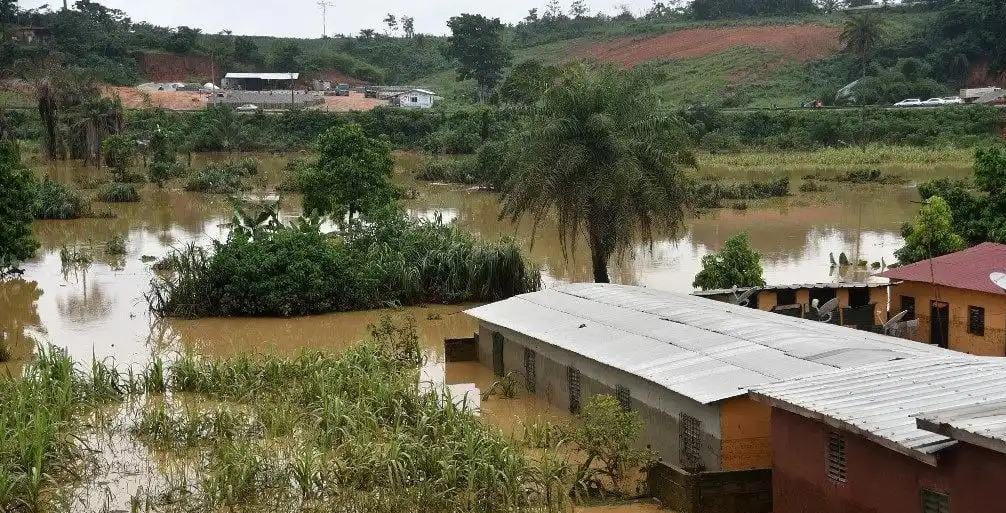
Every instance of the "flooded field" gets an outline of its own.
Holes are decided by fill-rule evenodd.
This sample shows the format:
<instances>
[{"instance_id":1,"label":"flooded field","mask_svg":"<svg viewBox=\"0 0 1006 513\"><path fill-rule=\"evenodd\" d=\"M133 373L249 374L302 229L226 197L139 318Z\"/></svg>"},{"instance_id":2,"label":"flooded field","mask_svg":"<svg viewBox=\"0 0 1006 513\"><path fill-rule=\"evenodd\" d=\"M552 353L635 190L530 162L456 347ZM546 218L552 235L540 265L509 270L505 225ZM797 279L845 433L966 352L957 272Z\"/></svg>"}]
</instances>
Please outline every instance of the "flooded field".
<instances>
[{"instance_id":1,"label":"flooded field","mask_svg":"<svg viewBox=\"0 0 1006 513\"><path fill-rule=\"evenodd\" d=\"M427 356L426 379L447 383L473 383L484 390L496 379L487 368L475 363L443 364L442 339L472 335L477 325L462 313L467 305L440 305L282 319L262 318L158 319L148 313L145 296L154 273L151 265L174 249L190 243L207 245L226 236L231 215L230 202L223 196L184 192L177 186L160 189L149 185L143 188L141 203L101 205L115 213L115 218L36 222L32 227L41 247L34 259L25 263L24 278L0 282L0 330L12 351L13 361L1 365L15 374L39 342L65 347L75 359L109 358L120 365L145 364L154 355L173 356L185 351L224 357L248 352L292 354L301 349L338 349L367 336L367 326L386 314L414 317ZM901 246L900 226L917 211L917 193L912 185L830 185L830 191L751 203L744 209L721 209L690 218L680 234L665 234L652 247L640 246L612 270L613 281L688 293L703 256L719 249L725 240L737 232L747 232L756 250L760 252L769 283L834 281L828 254L858 254L862 260L893 262L893 251ZM415 157L400 154L399 182L417 193L406 205L412 215L430 218L439 215L469 231L489 237L513 234L543 267L545 283L588 280L591 274L585 243L567 256L558 243L554 226L544 222L532 244L530 227L499 219L498 200L493 193L460 186L416 182L408 176ZM107 461L116 461L74 499L88 508L124 507L139 489L152 487L150 465L164 466L158 455L125 437L94 441ZM567 414L525 394L514 399L492 398L481 403L483 418L507 432L518 434L524 422L540 418L557 419ZM265 189L278 182L286 157L260 156L264 170L257 184ZM969 168L928 168L895 170L915 181L938 176L966 176ZM96 171L62 165L38 167L40 171L62 181L77 182ZM748 172L708 169L701 172L726 179L762 178L772 171L759 169ZM91 257L87 264L65 265L60 255L63 249L78 249ZM127 254L108 256L104 244L115 236L127 238ZM282 212L285 217L299 216L299 197L282 197ZM791 189L795 191L803 172L790 168ZM633 505L631 511L649 510L649 505ZM590 511L621 511L617 507ZM218 156L199 156L197 161Z\"/></svg>"}]
</instances>

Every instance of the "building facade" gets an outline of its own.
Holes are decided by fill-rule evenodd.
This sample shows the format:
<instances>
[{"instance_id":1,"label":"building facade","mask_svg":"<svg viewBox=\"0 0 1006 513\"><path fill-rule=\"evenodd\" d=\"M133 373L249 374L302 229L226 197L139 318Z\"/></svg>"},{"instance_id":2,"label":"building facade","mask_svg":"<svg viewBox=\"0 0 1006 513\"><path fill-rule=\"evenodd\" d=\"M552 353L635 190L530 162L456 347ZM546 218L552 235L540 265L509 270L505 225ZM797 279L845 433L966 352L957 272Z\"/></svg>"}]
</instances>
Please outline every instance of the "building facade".
<instances>
[{"instance_id":1,"label":"building facade","mask_svg":"<svg viewBox=\"0 0 1006 513\"><path fill-rule=\"evenodd\" d=\"M922 418L949 409L973 410L975 406L992 402L1001 404L1006 391L1001 384L1006 375L1006 363L1000 359L953 355L885 363L820 376L801 378L753 389L752 397L773 407L771 433L773 444L773 509L775 513L1006 513L1006 503L998 499L1006 484L1006 454L927 428Z\"/></svg>"},{"instance_id":2,"label":"building facade","mask_svg":"<svg viewBox=\"0 0 1006 513\"><path fill-rule=\"evenodd\" d=\"M423 89L412 89L410 90L398 93L391 97L392 104L404 108L431 108L434 104L437 95L431 91Z\"/></svg>"},{"instance_id":3,"label":"building facade","mask_svg":"<svg viewBox=\"0 0 1006 513\"><path fill-rule=\"evenodd\" d=\"M985 356L1006 356L1006 292L990 279L991 273L1006 271L1006 245L985 243L959 252L892 269L879 275L891 279L890 294L890 307L892 312L907 310L910 318L918 319L918 340L962 352Z\"/></svg>"},{"instance_id":4,"label":"building facade","mask_svg":"<svg viewBox=\"0 0 1006 513\"><path fill-rule=\"evenodd\" d=\"M816 300L820 306L832 299L837 299L839 305L832 322L843 325L863 328L882 324L886 321L887 303L887 283L845 282L829 283L785 284L758 287L747 299L747 307L799 317L810 315L812 302ZM747 292L750 288L739 288L735 290L719 290L697 291L692 295L728 302L734 302L740 294Z\"/></svg>"}]
</instances>

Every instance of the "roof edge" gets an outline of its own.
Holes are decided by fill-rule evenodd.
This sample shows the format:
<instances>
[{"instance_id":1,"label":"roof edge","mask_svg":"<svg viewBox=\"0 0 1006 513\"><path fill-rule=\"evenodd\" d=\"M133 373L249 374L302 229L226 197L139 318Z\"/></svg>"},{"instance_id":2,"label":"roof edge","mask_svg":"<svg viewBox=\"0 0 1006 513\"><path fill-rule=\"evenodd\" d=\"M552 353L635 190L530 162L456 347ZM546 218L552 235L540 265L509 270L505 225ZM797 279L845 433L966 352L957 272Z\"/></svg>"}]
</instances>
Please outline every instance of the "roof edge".
<instances>
[{"instance_id":1,"label":"roof edge","mask_svg":"<svg viewBox=\"0 0 1006 513\"><path fill-rule=\"evenodd\" d=\"M1004 441L982 435L944 423L934 421L923 415L921 416L916 416L916 426L920 429L928 431L948 437L952 439L993 451L1006 454L1006 441Z\"/></svg>"}]
</instances>

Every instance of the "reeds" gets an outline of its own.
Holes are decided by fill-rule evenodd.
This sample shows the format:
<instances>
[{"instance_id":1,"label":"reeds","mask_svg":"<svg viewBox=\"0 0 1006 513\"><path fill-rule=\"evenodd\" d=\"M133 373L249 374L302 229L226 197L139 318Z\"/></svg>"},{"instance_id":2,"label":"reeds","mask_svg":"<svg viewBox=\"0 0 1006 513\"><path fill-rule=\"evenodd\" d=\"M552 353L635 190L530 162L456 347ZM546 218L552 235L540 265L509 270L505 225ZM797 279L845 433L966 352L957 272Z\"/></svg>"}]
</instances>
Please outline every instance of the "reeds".
<instances>
[{"instance_id":1,"label":"reeds","mask_svg":"<svg viewBox=\"0 0 1006 513\"><path fill-rule=\"evenodd\" d=\"M113 182L99 187L96 197L99 201L109 203L118 203L139 202L141 198L139 193L135 185L128 183Z\"/></svg>"}]
</instances>

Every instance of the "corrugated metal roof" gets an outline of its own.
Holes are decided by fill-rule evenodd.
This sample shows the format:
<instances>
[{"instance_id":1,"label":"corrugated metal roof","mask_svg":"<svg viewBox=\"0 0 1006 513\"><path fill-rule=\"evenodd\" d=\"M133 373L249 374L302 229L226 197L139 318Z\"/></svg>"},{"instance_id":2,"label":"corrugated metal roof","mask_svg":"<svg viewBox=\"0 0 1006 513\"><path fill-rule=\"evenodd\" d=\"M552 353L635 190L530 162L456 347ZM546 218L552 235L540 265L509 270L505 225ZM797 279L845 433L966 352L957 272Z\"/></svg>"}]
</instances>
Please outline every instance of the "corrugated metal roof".
<instances>
[{"instance_id":1,"label":"corrugated metal roof","mask_svg":"<svg viewBox=\"0 0 1006 513\"><path fill-rule=\"evenodd\" d=\"M979 291L995 294L1006 294L1006 292L991 281L989 277L992 272L1006 271L1006 245L987 242L968 249L888 270L877 275L888 279L932 283L962 289Z\"/></svg>"},{"instance_id":2,"label":"corrugated metal roof","mask_svg":"<svg viewBox=\"0 0 1006 513\"><path fill-rule=\"evenodd\" d=\"M638 376L704 404L743 395L753 386L860 365L944 353L941 349L911 341L738 306L689 295L627 286L589 283L572 284L516 297L468 310L473 317L578 354L598 362Z\"/></svg>"},{"instance_id":3,"label":"corrugated metal roof","mask_svg":"<svg viewBox=\"0 0 1006 513\"><path fill-rule=\"evenodd\" d=\"M918 428L916 417L946 410L1006 400L1006 361L1000 358L979 357L949 352L943 356L919 358L871 365L752 388L752 396L775 406L863 436L889 448L929 463L934 463L933 453L955 443L949 436Z\"/></svg>"},{"instance_id":4,"label":"corrugated metal roof","mask_svg":"<svg viewBox=\"0 0 1006 513\"><path fill-rule=\"evenodd\" d=\"M838 289L861 288L875 288L886 287L890 284L886 282L828 282L793 284L776 284L757 287L760 290L787 290L810 289ZM707 296L728 294L735 291L732 289L709 289L711 290L697 291L693 292L692 295L699 296ZM739 287L736 292L741 293L748 290L753 287Z\"/></svg>"},{"instance_id":5,"label":"corrugated metal roof","mask_svg":"<svg viewBox=\"0 0 1006 513\"><path fill-rule=\"evenodd\" d=\"M990 401L975 405L959 406L925 413L917 416L917 426L921 429L938 433L952 438L1000 452L1006 453L1006 401Z\"/></svg>"},{"instance_id":6,"label":"corrugated metal roof","mask_svg":"<svg viewBox=\"0 0 1006 513\"><path fill-rule=\"evenodd\" d=\"M299 73L227 73L224 78L233 79L251 79L274 80L295 80L299 79Z\"/></svg>"},{"instance_id":7,"label":"corrugated metal roof","mask_svg":"<svg viewBox=\"0 0 1006 513\"><path fill-rule=\"evenodd\" d=\"M436 93L429 90L414 88L416 89L411 89L393 94L392 96L400 96L406 94L415 92L432 96L436 96Z\"/></svg>"}]
</instances>

